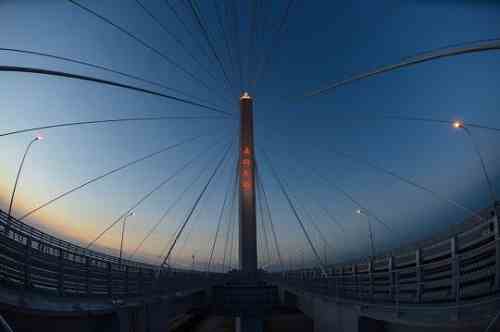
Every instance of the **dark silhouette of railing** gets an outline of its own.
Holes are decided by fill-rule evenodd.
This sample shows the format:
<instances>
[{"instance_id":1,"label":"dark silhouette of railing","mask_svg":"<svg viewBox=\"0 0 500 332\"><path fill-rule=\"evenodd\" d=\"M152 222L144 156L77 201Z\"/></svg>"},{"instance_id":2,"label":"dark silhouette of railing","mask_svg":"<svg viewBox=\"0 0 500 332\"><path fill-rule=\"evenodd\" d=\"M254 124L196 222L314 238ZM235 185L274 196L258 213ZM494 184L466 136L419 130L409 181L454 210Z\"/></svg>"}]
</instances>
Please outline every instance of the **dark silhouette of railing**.
<instances>
[{"instance_id":1,"label":"dark silhouette of railing","mask_svg":"<svg viewBox=\"0 0 500 332\"><path fill-rule=\"evenodd\" d=\"M375 258L376 259L350 264L341 264L329 267L326 276L318 269L304 269L272 274L271 278L275 282L295 288L331 297L354 301L360 303L377 303L395 306L402 304L438 304L459 305L474 301L482 301L489 298L495 299L500 290L500 231L497 217L492 212L480 222L476 223L466 230L441 240L410 250L405 250Z\"/></svg>"},{"instance_id":2,"label":"dark silhouette of railing","mask_svg":"<svg viewBox=\"0 0 500 332\"><path fill-rule=\"evenodd\" d=\"M193 271L173 269L161 270L156 266L129 260L120 261L118 257L101 253L78 246L50 235L10 217L0 209L0 284L28 291L36 291L67 296L81 296L115 298L138 296L156 295L164 293L205 287L217 280L221 280L222 275L213 273L209 274Z\"/></svg>"},{"instance_id":3,"label":"dark silhouette of railing","mask_svg":"<svg viewBox=\"0 0 500 332\"><path fill-rule=\"evenodd\" d=\"M495 297L500 292L500 230L497 216L487 215L482 221L475 223L467 229L449 237L409 250L402 250L361 262L329 266L326 277L319 269L306 269L283 272L268 275L275 282L327 296L360 302L396 305L405 304L449 304L453 305ZM0 275L1 285L16 287L24 290L46 292L58 295L116 298L157 294L168 292L206 287L223 280L225 275L215 273L207 274L201 272L181 270L159 270L157 266L123 259L121 265L118 257L87 249L57 238L12 218L0 209Z\"/></svg>"}]
</instances>

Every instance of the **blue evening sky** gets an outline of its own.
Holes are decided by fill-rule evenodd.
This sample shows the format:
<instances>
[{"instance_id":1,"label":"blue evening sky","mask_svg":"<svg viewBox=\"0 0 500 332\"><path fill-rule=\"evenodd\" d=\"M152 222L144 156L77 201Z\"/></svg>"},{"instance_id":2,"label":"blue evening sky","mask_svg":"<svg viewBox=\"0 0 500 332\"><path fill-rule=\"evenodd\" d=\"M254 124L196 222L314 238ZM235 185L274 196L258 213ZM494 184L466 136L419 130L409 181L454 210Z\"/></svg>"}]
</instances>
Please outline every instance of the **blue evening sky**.
<instances>
[{"instance_id":1,"label":"blue evening sky","mask_svg":"<svg viewBox=\"0 0 500 332\"><path fill-rule=\"evenodd\" d=\"M361 163L355 163L334 153L336 149L369 160L459 203L474 211L491 204L488 189L470 138L464 132L443 124L386 119L386 114L471 122L500 128L500 52L492 51L443 59L406 68L341 87L328 94L306 98L299 96L335 81L426 51L452 44L499 37L500 33L500 5L495 1L442 0L382 1L294 1L283 34L275 36L288 1L258 1L256 39L251 41L252 1L197 0L198 8L232 85L228 89L220 68L184 0L169 1L186 25L182 26L163 0L140 0L188 50L189 54L151 19L135 0L77 1L113 21L167 55L197 78L191 77L133 39L66 0L4 0L0 2L0 47L44 52L103 65L170 86L236 114L240 89L248 90L254 98L256 152L279 243L288 263L298 264L303 251L306 262L312 263L312 253L259 148L266 150L300 213L316 247L331 263L368 255L367 217L355 214L357 207L331 185L314 175L316 171L347 192L394 229L392 233L372 219L377 251L398 247L442 232L469 216L466 212ZM0 137L0 208L6 211L20 159L27 143L38 133L46 138L34 144L26 161L14 204L14 215L18 217L70 188L134 159L198 135L205 136L108 177L45 208L26 219L27 223L84 245L157 184L174 173L195 156L201 157L136 209L127 222L125 250L129 255L164 211L199 174L203 173L140 251L140 257L156 263L236 132L237 118L118 123L64 128ZM135 92L73 80L28 74L2 72L0 76L0 132L64 122L144 116L220 116L204 109ZM189 264L194 254L201 269L208 258L224 195L233 182L235 148L230 159L216 176L177 245L173 259L180 264ZM173 92L95 69L37 56L0 51L0 64L45 68L110 79L180 96ZM472 135L483 156L495 190L500 190L500 132L471 129ZM227 208L214 256L216 264L222 263L225 244L231 236L228 222L236 217ZM98 241L98 249L116 253L121 232L120 223ZM260 235L260 265L277 264L275 250L268 258ZM230 48L229 56L214 8L218 8ZM343 227L343 231L324 214L325 207ZM269 61L259 74L259 64L269 54ZM236 247L234 243L232 265L236 263ZM242 67L243 81L240 85L239 62ZM246 83L257 77L256 85Z\"/></svg>"}]
</instances>

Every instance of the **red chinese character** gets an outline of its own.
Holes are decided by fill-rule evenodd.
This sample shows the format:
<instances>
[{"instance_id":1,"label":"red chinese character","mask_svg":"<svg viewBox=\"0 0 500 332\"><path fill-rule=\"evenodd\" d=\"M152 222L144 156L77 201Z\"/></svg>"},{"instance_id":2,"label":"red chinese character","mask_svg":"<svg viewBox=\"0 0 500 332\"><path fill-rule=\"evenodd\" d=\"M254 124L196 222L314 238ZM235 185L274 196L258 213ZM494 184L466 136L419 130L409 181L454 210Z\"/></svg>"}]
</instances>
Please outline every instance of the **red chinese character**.
<instances>
[{"instance_id":1,"label":"red chinese character","mask_svg":"<svg viewBox=\"0 0 500 332\"><path fill-rule=\"evenodd\" d=\"M250 177L251 174L249 170L248 169L244 169L242 172L242 176L245 177Z\"/></svg>"},{"instance_id":2,"label":"red chinese character","mask_svg":"<svg viewBox=\"0 0 500 332\"><path fill-rule=\"evenodd\" d=\"M244 147L243 150L243 154L248 155L252 154L251 153L249 147Z\"/></svg>"},{"instance_id":3,"label":"red chinese character","mask_svg":"<svg viewBox=\"0 0 500 332\"><path fill-rule=\"evenodd\" d=\"M249 167L251 163L250 159L243 159L242 161L242 165L246 167Z\"/></svg>"},{"instance_id":4,"label":"red chinese character","mask_svg":"<svg viewBox=\"0 0 500 332\"><path fill-rule=\"evenodd\" d=\"M242 185L243 189L248 190L250 190L252 186L251 181L246 180L242 182Z\"/></svg>"}]
</instances>

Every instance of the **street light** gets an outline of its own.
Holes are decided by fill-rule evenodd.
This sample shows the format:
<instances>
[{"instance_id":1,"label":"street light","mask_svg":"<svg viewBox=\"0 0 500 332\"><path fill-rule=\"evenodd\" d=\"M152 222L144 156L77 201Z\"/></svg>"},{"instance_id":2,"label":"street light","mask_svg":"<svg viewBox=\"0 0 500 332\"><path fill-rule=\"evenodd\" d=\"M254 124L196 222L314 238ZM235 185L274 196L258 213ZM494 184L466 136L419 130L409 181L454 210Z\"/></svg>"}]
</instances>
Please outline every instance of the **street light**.
<instances>
[{"instance_id":1,"label":"street light","mask_svg":"<svg viewBox=\"0 0 500 332\"><path fill-rule=\"evenodd\" d=\"M453 127L457 129L459 128L463 128L464 126L462 125L464 124L459 121L454 121L453 123Z\"/></svg>"},{"instance_id":2,"label":"street light","mask_svg":"<svg viewBox=\"0 0 500 332\"><path fill-rule=\"evenodd\" d=\"M122 259L123 245L124 237L126 222L127 218L134 215L136 213L134 212L130 212L123 218L122 227L121 240L120 244L119 261L120 267L122 263Z\"/></svg>"},{"instance_id":3,"label":"street light","mask_svg":"<svg viewBox=\"0 0 500 332\"><path fill-rule=\"evenodd\" d=\"M9 222L10 222L11 217L11 213L14 200L15 194L17 187L17 186L21 173L24 163L26 157L30 149L30 148L34 142L39 141L44 139L43 136L37 135L39 136L34 137L29 143L26 148L20 164L18 170L15 181L13 189L11 195L8 212Z\"/></svg>"},{"instance_id":4,"label":"street light","mask_svg":"<svg viewBox=\"0 0 500 332\"><path fill-rule=\"evenodd\" d=\"M456 129L463 129L464 131L470 139L474 148L475 151L481 164L482 170L489 189L489 191L493 204L493 208L495 208L496 200L496 196L489 176L486 168L485 163L480 150L473 137L471 131L467 128L469 127L465 126L463 122L458 120L453 122L453 127Z\"/></svg>"},{"instance_id":5,"label":"street light","mask_svg":"<svg viewBox=\"0 0 500 332\"><path fill-rule=\"evenodd\" d=\"M371 221L371 220L370 216L364 213L361 209L357 209L356 212L358 214L362 216L366 217L368 225L369 235L370 247L371 253L371 257L374 258L375 256L375 250L373 236Z\"/></svg>"}]
</instances>

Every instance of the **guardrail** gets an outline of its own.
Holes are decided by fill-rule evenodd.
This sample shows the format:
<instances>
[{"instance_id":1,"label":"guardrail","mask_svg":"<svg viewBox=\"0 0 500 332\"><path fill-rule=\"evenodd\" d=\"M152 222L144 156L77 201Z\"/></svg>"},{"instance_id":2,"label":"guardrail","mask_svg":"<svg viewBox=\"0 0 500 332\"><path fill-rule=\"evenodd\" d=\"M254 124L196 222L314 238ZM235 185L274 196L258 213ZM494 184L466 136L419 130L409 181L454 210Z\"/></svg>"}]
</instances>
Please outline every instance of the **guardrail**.
<instances>
[{"instance_id":1,"label":"guardrail","mask_svg":"<svg viewBox=\"0 0 500 332\"><path fill-rule=\"evenodd\" d=\"M459 304L463 302L475 301L497 295L500 291L500 231L497 215L487 214L484 220L468 229L442 240L412 250L391 254L361 262L330 266L325 276L319 269L294 270L270 275L273 281L323 295L369 303L412 304Z\"/></svg>"},{"instance_id":2,"label":"guardrail","mask_svg":"<svg viewBox=\"0 0 500 332\"><path fill-rule=\"evenodd\" d=\"M0 284L18 288L24 291L36 291L67 296L82 296L116 298L156 294L204 287L211 284L216 280L221 280L221 275L213 273L208 275L202 272L177 270L160 270L155 266L125 259L120 262L118 257L108 255L84 248L50 235L10 217L4 212L0 210Z\"/></svg>"}]
</instances>

